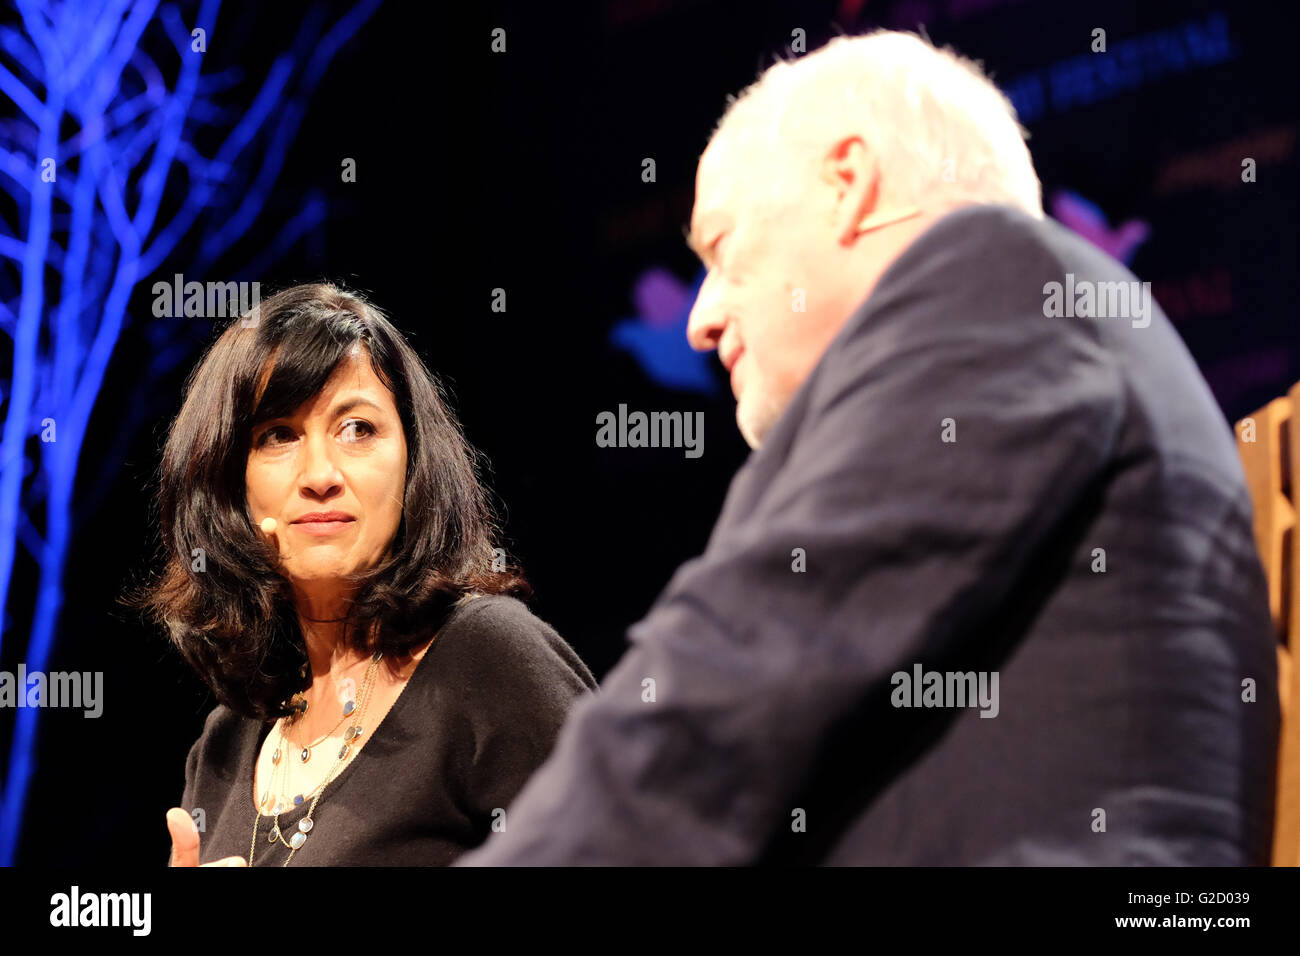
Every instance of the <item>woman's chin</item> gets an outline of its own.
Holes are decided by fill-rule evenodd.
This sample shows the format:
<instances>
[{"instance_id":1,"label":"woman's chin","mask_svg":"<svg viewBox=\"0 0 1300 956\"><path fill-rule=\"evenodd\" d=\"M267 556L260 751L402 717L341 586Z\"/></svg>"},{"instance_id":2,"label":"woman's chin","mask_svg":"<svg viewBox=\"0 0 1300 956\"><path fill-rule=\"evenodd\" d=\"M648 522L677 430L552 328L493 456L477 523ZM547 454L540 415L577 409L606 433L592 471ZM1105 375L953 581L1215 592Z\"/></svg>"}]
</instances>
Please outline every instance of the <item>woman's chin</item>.
<instances>
[{"instance_id":1,"label":"woman's chin","mask_svg":"<svg viewBox=\"0 0 1300 956\"><path fill-rule=\"evenodd\" d=\"M289 564L287 570L290 581L295 585L318 585L332 583L341 583L344 579L360 570L353 563L340 561L328 562L294 562Z\"/></svg>"}]
</instances>

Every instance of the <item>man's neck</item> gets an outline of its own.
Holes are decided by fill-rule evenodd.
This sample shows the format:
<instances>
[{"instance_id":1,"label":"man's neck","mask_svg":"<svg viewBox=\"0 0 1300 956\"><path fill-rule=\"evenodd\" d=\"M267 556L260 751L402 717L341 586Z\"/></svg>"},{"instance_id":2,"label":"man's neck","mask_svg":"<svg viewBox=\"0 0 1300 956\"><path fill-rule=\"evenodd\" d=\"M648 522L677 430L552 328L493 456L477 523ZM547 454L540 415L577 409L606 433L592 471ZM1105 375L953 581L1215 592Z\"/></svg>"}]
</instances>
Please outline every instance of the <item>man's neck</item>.
<instances>
[{"instance_id":1,"label":"man's neck","mask_svg":"<svg viewBox=\"0 0 1300 956\"><path fill-rule=\"evenodd\" d=\"M906 250L923 234L940 219L958 208L972 204L965 200L956 200L922 209L919 214L899 221L861 237L856 248L861 268L853 273L862 277L863 290L857 301L846 315L845 320L870 296L881 277Z\"/></svg>"}]
</instances>

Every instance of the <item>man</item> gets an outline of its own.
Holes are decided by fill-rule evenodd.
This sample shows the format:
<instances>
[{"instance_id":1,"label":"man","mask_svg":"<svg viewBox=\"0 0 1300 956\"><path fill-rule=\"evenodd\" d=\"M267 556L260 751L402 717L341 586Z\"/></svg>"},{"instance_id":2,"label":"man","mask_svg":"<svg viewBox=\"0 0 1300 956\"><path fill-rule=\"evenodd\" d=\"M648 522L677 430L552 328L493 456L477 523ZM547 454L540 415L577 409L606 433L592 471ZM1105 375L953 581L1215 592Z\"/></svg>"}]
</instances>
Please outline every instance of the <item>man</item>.
<instances>
[{"instance_id":1,"label":"man","mask_svg":"<svg viewBox=\"0 0 1300 956\"><path fill-rule=\"evenodd\" d=\"M1172 325L1126 268L1042 215L1039 184L1010 105L974 66L907 33L838 39L800 62L775 65L728 110L699 164L691 240L709 269L687 332L697 349L718 349L736 396L738 426L755 451L735 479L705 553L680 568L597 693L576 704L551 756L508 809L505 827L461 864L1260 864L1268 861L1278 721L1275 653L1247 495L1230 431Z\"/></svg>"}]
</instances>

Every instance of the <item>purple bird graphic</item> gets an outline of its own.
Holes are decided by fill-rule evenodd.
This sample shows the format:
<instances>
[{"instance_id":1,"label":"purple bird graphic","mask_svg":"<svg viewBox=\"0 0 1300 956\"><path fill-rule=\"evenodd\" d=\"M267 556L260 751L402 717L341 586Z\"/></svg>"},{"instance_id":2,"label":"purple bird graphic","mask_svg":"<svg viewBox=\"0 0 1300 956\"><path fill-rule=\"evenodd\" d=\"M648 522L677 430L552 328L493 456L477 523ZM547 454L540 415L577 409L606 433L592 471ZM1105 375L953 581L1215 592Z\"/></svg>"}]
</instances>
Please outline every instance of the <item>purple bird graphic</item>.
<instances>
[{"instance_id":1,"label":"purple bird graphic","mask_svg":"<svg viewBox=\"0 0 1300 956\"><path fill-rule=\"evenodd\" d=\"M1150 235L1150 226L1143 220L1131 219L1115 228L1111 227L1105 214L1095 203L1076 193L1061 189L1053 196L1051 213L1054 218L1120 262L1130 264L1138 248Z\"/></svg>"},{"instance_id":2,"label":"purple bird graphic","mask_svg":"<svg viewBox=\"0 0 1300 956\"><path fill-rule=\"evenodd\" d=\"M643 271L635 281L632 297L637 315L619 321L611 331L609 341L612 346L630 354L652 380L667 388L711 396L718 393L719 389L709 355L692 349L686 337L688 319L704 275L701 269L693 286L685 284L664 267L652 266Z\"/></svg>"}]
</instances>

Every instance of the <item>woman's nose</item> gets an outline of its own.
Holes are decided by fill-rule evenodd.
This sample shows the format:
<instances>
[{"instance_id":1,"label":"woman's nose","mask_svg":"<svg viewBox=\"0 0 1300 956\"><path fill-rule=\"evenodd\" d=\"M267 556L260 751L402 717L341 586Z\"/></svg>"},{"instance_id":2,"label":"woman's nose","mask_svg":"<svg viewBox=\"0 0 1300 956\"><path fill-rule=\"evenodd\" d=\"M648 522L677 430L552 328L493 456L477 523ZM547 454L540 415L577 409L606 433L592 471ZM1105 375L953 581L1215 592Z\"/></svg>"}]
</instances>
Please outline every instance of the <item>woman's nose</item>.
<instances>
[{"instance_id":1,"label":"woman's nose","mask_svg":"<svg viewBox=\"0 0 1300 956\"><path fill-rule=\"evenodd\" d=\"M327 497L341 488L343 483L343 477L334 456L336 452L327 438L317 436L308 438L304 444L304 455L300 477L300 484L303 490L311 493L317 497Z\"/></svg>"}]
</instances>

